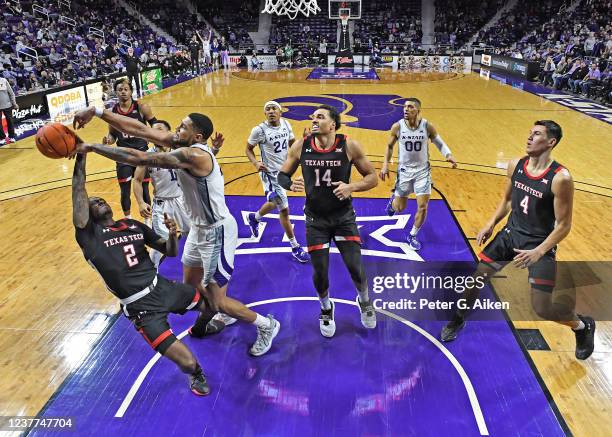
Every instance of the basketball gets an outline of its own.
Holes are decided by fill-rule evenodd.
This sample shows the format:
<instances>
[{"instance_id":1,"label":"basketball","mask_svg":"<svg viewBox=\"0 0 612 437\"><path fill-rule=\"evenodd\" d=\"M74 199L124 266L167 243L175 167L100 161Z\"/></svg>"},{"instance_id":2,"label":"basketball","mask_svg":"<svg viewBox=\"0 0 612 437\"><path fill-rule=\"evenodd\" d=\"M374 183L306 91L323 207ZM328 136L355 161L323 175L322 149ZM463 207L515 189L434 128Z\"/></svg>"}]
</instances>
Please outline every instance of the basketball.
<instances>
[{"instance_id":1,"label":"basketball","mask_svg":"<svg viewBox=\"0 0 612 437\"><path fill-rule=\"evenodd\" d=\"M76 137L74 132L60 123L48 123L37 131L35 142L38 149L46 157L54 159L66 158L74 151L76 144Z\"/></svg>"}]
</instances>

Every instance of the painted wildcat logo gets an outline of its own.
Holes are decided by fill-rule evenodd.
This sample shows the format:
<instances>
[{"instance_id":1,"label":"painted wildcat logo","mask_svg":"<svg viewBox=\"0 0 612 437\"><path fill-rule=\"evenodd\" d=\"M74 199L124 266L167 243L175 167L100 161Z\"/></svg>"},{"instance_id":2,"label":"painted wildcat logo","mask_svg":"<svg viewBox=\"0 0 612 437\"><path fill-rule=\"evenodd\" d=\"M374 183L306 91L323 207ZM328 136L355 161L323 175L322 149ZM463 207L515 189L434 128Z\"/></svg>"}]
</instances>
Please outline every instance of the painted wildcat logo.
<instances>
[{"instance_id":1,"label":"painted wildcat logo","mask_svg":"<svg viewBox=\"0 0 612 437\"><path fill-rule=\"evenodd\" d=\"M273 99L283 105L285 111L282 115L289 119L300 121L309 120L316 107L322 104L326 104L335 108L350 120L344 123L348 126L380 131L388 131L395 122L403 117L403 104L407 98L397 95L355 94L323 94L315 96L300 96L284 97Z\"/></svg>"}]
</instances>

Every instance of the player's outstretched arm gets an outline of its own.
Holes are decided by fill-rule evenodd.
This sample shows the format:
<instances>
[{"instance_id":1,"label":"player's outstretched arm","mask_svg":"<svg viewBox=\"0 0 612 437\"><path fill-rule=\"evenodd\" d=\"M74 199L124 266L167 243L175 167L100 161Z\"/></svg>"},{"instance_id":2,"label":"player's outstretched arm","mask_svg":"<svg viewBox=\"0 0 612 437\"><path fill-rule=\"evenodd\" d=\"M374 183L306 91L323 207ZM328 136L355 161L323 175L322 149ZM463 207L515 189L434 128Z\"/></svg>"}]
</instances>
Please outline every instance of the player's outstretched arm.
<instances>
[{"instance_id":1,"label":"player's outstretched arm","mask_svg":"<svg viewBox=\"0 0 612 437\"><path fill-rule=\"evenodd\" d=\"M367 158L360 143L354 140L348 140L347 147L348 155L357 170L364 177L359 181L348 184L352 192L356 192L367 191L377 186L378 181L375 169L371 162Z\"/></svg>"},{"instance_id":2,"label":"player's outstretched arm","mask_svg":"<svg viewBox=\"0 0 612 437\"><path fill-rule=\"evenodd\" d=\"M393 124L385 153L384 161L379 175L383 182L389 174L389 164L392 158L394 146L398 139L399 135L399 123L397 122Z\"/></svg>"},{"instance_id":3,"label":"player's outstretched arm","mask_svg":"<svg viewBox=\"0 0 612 437\"><path fill-rule=\"evenodd\" d=\"M134 182L132 185L134 194L136 199L139 206L139 212L143 218L150 218L152 214L151 206L147 204L144 200L144 194L142 185L143 183L147 168L144 166L138 166L135 170L133 180L134 178Z\"/></svg>"},{"instance_id":4,"label":"player's outstretched arm","mask_svg":"<svg viewBox=\"0 0 612 437\"><path fill-rule=\"evenodd\" d=\"M206 172L206 166L198 166L199 161L207 161L204 155L208 155L209 166L212 170L212 159L208 153L196 156L193 149L185 147L168 152L150 153L124 147L111 147L99 144L92 144L78 143L75 152L82 153L94 152L115 161L135 166L141 166L176 169L192 169L198 167L198 170Z\"/></svg>"},{"instance_id":5,"label":"player's outstretched arm","mask_svg":"<svg viewBox=\"0 0 612 437\"><path fill-rule=\"evenodd\" d=\"M507 174L508 180L499 204L494 214L484 227L480 231L477 236L477 244L480 245L488 240L488 239L492 234L495 227L511 210L511 199L512 183L511 179L518 161L519 160L514 160L508 163Z\"/></svg>"},{"instance_id":6,"label":"player's outstretched arm","mask_svg":"<svg viewBox=\"0 0 612 437\"><path fill-rule=\"evenodd\" d=\"M435 128L430 122L427 125L428 136L434 145L435 145L446 160L446 161L451 163L453 168L457 168L457 163L454 158L450 149L442 139Z\"/></svg>"},{"instance_id":7,"label":"player's outstretched arm","mask_svg":"<svg viewBox=\"0 0 612 437\"><path fill-rule=\"evenodd\" d=\"M105 109L98 115L106 122L114 128L126 134L145 139L159 145L168 146L172 146L178 142L178 135L168 132L161 131L147 126L135 119L115 113ZM73 126L76 130L82 128L96 116L96 108L92 106L76 113L73 122Z\"/></svg>"},{"instance_id":8,"label":"player's outstretched arm","mask_svg":"<svg viewBox=\"0 0 612 437\"><path fill-rule=\"evenodd\" d=\"M277 178L279 185L287 190L294 191L303 191L304 189L303 177L296 178L293 182L291 178L299 166L304 139L301 138L296 140L294 144L289 148L287 158L280 170Z\"/></svg>"},{"instance_id":9,"label":"player's outstretched arm","mask_svg":"<svg viewBox=\"0 0 612 437\"><path fill-rule=\"evenodd\" d=\"M75 162L72 180L72 193L73 215L73 225L77 228L85 228L89 220L89 202L87 193L85 188L86 176L86 154L77 154Z\"/></svg>"}]
</instances>

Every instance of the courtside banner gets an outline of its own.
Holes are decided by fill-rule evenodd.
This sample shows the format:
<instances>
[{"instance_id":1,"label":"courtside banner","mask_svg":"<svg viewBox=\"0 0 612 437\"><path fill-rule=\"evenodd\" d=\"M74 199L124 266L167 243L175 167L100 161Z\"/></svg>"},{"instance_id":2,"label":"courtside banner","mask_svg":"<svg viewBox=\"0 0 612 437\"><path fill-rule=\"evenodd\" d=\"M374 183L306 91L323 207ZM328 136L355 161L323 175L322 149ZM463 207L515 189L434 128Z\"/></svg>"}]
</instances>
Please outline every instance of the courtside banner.
<instances>
[{"instance_id":1,"label":"courtside banner","mask_svg":"<svg viewBox=\"0 0 612 437\"><path fill-rule=\"evenodd\" d=\"M503 71L512 75L521 77L530 80L536 78L540 70L540 66L538 62L531 62L516 58L489 54L483 54L481 62L485 65L489 66L493 69ZM488 63L484 61L488 57Z\"/></svg>"},{"instance_id":2,"label":"courtside banner","mask_svg":"<svg viewBox=\"0 0 612 437\"><path fill-rule=\"evenodd\" d=\"M72 120L76 112L87 107L87 102L85 88L84 86L79 86L48 94L46 97L51 121L56 122L66 122Z\"/></svg>"},{"instance_id":3,"label":"courtside banner","mask_svg":"<svg viewBox=\"0 0 612 437\"><path fill-rule=\"evenodd\" d=\"M41 118L47 116L47 108L45 103L44 94L44 92L31 93L23 95L17 96L16 99L20 109L18 110L13 109L12 112L13 119L17 122L35 118Z\"/></svg>"},{"instance_id":4,"label":"courtside banner","mask_svg":"<svg viewBox=\"0 0 612 437\"><path fill-rule=\"evenodd\" d=\"M141 79L142 87L144 94L150 94L155 93L161 91L163 87L162 78L162 73L160 68L156 68L151 70L145 71L141 73Z\"/></svg>"},{"instance_id":5,"label":"courtside banner","mask_svg":"<svg viewBox=\"0 0 612 437\"><path fill-rule=\"evenodd\" d=\"M103 109L104 105L102 85L101 81L98 82L90 83L85 86L87 95L87 101L89 106L94 106Z\"/></svg>"}]
</instances>

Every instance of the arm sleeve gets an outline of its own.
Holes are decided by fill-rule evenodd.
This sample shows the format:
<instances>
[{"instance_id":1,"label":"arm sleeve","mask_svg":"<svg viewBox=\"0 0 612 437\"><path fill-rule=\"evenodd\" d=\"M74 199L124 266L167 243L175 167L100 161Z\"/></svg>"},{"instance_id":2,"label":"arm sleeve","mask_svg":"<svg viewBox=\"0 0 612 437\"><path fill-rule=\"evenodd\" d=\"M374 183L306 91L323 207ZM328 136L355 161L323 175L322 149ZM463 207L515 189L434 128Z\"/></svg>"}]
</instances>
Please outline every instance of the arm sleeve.
<instances>
[{"instance_id":1,"label":"arm sleeve","mask_svg":"<svg viewBox=\"0 0 612 437\"><path fill-rule=\"evenodd\" d=\"M281 172L278 173L277 178L279 185L285 189L290 191L292 183L291 178L285 173L281 171Z\"/></svg>"},{"instance_id":2,"label":"arm sleeve","mask_svg":"<svg viewBox=\"0 0 612 437\"><path fill-rule=\"evenodd\" d=\"M252 129L252 130L250 135L248 139L248 143L253 146L262 142L263 133L262 129L258 126L257 126Z\"/></svg>"},{"instance_id":3,"label":"arm sleeve","mask_svg":"<svg viewBox=\"0 0 612 437\"><path fill-rule=\"evenodd\" d=\"M453 153L451 151L449 148L439 135L437 135L432 141L436 146L441 153L445 158L449 155Z\"/></svg>"}]
</instances>

